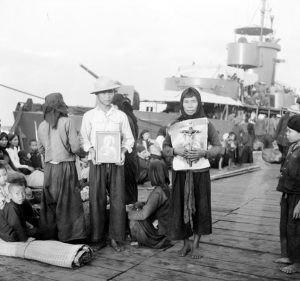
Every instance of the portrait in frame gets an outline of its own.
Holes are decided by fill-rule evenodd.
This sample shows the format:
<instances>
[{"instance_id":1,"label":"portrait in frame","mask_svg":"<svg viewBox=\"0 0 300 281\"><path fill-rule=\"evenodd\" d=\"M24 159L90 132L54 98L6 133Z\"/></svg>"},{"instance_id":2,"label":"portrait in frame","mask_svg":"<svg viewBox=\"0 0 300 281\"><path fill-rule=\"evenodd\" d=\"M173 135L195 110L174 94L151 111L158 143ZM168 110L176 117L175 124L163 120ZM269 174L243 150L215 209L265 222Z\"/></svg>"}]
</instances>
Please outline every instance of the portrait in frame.
<instances>
[{"instance_id":1,"label":"portrait in frame","mask_svg":"<svg viewBox=\"0 0 300 281\"><path fill-rule=\"evenodd\" d=\"M121 159L121 137L120 132L116 131L97 131L96 134L96 162L97 164L106 163L120 163Z\"/></svg>"}]
</instances>

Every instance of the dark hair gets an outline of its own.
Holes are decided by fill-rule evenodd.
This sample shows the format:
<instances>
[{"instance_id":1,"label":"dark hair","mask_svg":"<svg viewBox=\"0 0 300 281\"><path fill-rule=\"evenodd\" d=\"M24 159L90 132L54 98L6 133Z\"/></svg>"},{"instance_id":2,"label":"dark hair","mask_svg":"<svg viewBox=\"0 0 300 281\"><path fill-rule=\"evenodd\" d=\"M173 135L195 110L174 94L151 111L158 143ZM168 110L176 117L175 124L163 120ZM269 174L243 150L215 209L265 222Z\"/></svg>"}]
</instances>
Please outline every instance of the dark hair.
<instances>
[{"instance_id":1,"label":"dark hair","mask_svg":"<svg viewBox=\"0 0 300 281\"><path fill-rule=\"evenodd\" d=\"M4 170L7 171L7 170L4 164L0 163L0 170Z\"/></svg>"},{"instance_id":2,"label":"dark hair","mask_svg":"<svg viewBox=\"0 0 300 281\"><path fill-rule=\"evenodd\" d=\"M146 133L150 133L149 130L145 129L143 130L142 130L139 136L139 139L143 139L143 135Z\"/></svg>"},{"instance_id":3,"label":"dark hair","mask_svg":"<svg viewBox=\"0 0 300 281\"><path fill-rule=\"evenodd\" d=\"M26 187L26 179L22 176L16 176L16 177L11 179L9 182L10 184L14 185L18 185Z\"/></svg>"},{"instance_id":4,"label":"dark hair","mask_svg":"<svg viewBox=\"0 0 300 281\"><path fill-rule=\"evenodd\" d=\"M12 139L13 140L16 136L18 138L18 142L19 140L20 142L19 137L17 134L13 133L14 134L9 134L8 137L8 147L10 147Z\"/></svg>"},{"instance_id":5,"label":"dark hair","mask_svg":"<svg viewBox=\"0 0 300 281\"><path fill-rule=\"evenodd\" d=\"M0 135L0 140L4 138L5 137L8 141L8 134L4 132L1 132Z\"/></svg>"},{"instance_id":6,"label":"dark hair","mask_svg":"<svg viewBox=\"0 0 300 281\"><path fill-rule=\"evenodd\" d=\"M161 136L160 135L164 137L166 137L166 131L167 127L165 126L161 127L160 127L158 131L157 136Z\"/></svg>"},{"instance_id":7,"label":"dark hair","mask_svg":"<svg viewBox=\"0 0 300 281\"><path fill-rule=\"evenodd\" d=\"M30 146L32 142L37 142L37 140L35 139L31 139L29 140L29 144Z\"/></svg>"},{"instance_id":8,"label":"dark hair","mask_svg":"<svg viewBox=\"0 0 300 281\"><path fill-rule=\"evenodd\" d=\"M231 131L230 133L229 131L229 136L234 136L236 141L237 137L236 133Z\"/></svg>"}]
</instances>

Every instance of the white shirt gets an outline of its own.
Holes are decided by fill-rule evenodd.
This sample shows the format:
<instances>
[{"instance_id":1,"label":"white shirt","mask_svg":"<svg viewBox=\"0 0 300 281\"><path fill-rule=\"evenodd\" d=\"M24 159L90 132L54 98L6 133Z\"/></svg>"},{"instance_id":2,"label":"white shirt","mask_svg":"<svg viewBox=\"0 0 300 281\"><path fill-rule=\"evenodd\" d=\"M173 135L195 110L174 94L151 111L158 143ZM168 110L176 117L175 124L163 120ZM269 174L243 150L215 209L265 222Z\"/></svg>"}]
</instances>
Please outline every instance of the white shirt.
<instances>
[{"instance_id":1,"label":"white shirt","mask_svg":"<svg viewBox=\"0 0 300 281\"><path fill-rule=\"evenodd\" d=\"M7 151L12 162L16 168L28 168L28 166L26 165L22 165L20 164L20 160L18 155L18 151L17 147L13 147L15 148L7 148L6 151Z\"/></svg>"},{"instance_id":2,"label":"white shirt","mask_svg":"<svg viewBox=\"0 0 300 281\"><path fill-rule=\"evenodd\" d=\"M121 133L121 148L126 148L129 153L131 153L134 144L134 140L128 120L126 114L119 110L113 107L111 107L109 111L105 112L98 107L93 109L86 112L83 116L81 128L81 134L83 145L83 149L87 152L92 147L96 147L96 131L116 131Z\"/></svg>"}]
</instances>

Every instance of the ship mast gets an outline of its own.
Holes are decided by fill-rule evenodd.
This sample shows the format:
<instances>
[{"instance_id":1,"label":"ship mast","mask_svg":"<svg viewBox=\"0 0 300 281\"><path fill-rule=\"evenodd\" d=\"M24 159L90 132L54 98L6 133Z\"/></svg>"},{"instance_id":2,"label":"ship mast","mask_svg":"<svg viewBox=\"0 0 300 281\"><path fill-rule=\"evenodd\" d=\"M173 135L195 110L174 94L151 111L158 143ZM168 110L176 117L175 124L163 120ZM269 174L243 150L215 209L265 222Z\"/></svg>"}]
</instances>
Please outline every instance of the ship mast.
<instances>
[{"instance_id":1,"label":"ship mast","mask_svg":"<svg viewBox=\"0 0 300 281\"><path fill-rule=\"evenodd\" d=\"M266 5L266 0L262 0L261 16L261 29L260 38L260 42L264 41L263 40L263 36L264 22L265 17Z\"/></svg>"}]
</instances>

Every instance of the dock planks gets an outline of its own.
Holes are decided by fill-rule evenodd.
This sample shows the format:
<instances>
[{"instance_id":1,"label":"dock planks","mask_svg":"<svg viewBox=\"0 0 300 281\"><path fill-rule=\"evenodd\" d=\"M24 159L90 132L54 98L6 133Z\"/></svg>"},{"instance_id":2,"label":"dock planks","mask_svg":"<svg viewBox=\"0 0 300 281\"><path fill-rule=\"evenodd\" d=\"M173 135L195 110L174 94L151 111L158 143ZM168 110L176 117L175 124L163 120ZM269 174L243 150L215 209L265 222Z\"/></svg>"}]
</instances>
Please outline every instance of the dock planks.
<instances>
[{"instance_id":1,"label":"dock planks","mask_svg":"<svg viewBox=\"0 0 300 281\"><path fill-rule=\"evenodd\" d=\"M109 280L150 281L185 280L190 281L203 280L207 281L220 280L252 281L300 280L300 273L289 276L279 271L279 265L273 261L280 256L279 229L280 193L274 191L276 185L279 166L275 165L269 165L258 171L230 178L221 179L212 182L212 199L213 235L202 237L200 247L204 256L197 261L188 256L184 258L178 256L177 252L183 244L179 241L174 241L174 246L164 250L155 250L142 247L133 247L127 244L125 252L117 253L108 247L97 252L93 261L87 266L75 270L60 268L36 262L13 258L0 257L0 281L25 280L32 281L41 280L50 281ZM144 197L151 192L145 187L139 187L139 191L145 190Z\"/></svg>"}]
</instances>

